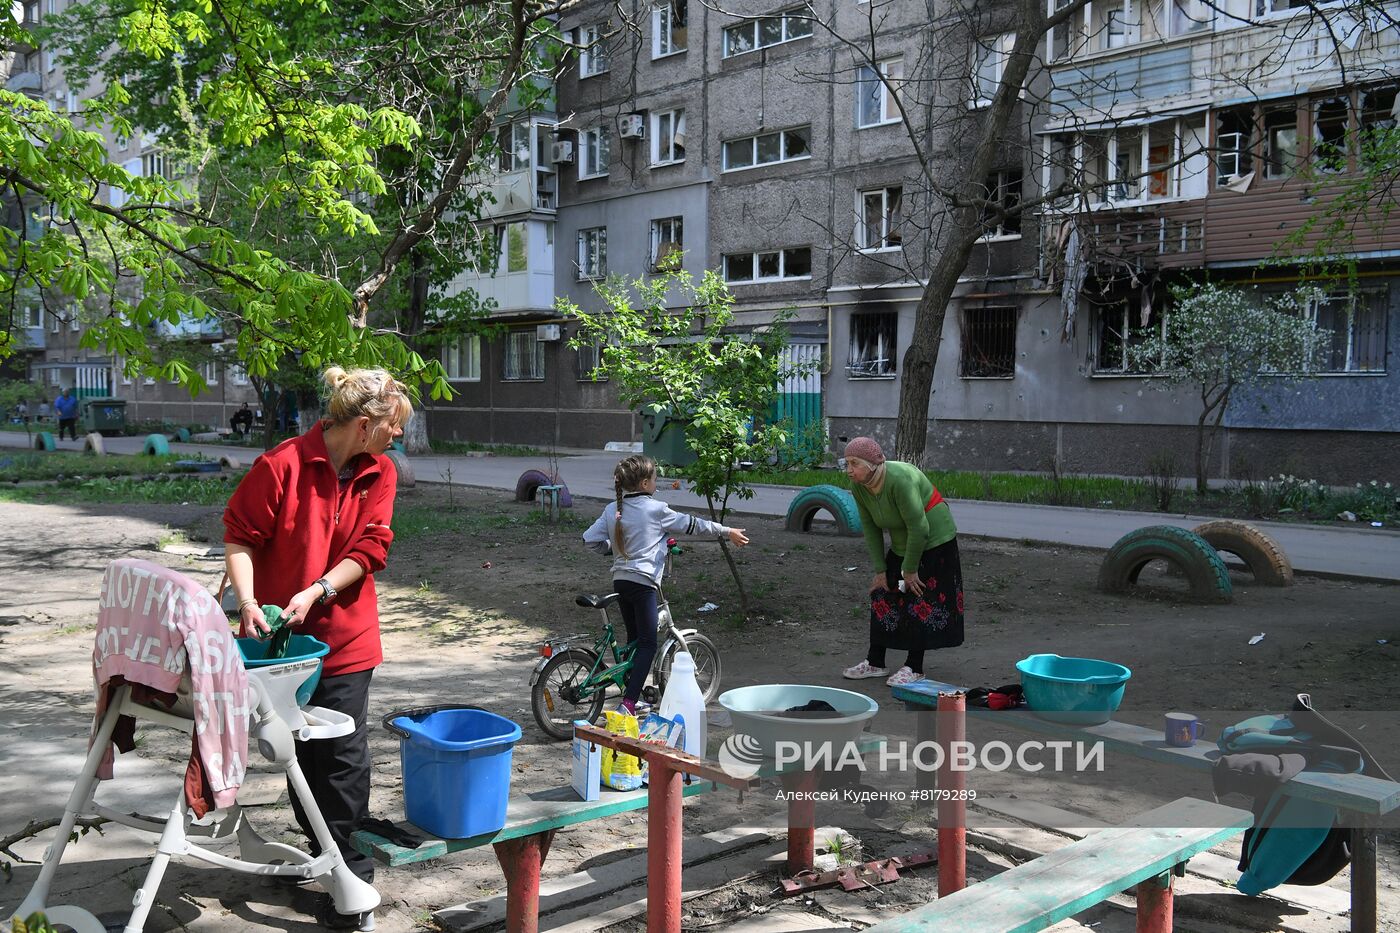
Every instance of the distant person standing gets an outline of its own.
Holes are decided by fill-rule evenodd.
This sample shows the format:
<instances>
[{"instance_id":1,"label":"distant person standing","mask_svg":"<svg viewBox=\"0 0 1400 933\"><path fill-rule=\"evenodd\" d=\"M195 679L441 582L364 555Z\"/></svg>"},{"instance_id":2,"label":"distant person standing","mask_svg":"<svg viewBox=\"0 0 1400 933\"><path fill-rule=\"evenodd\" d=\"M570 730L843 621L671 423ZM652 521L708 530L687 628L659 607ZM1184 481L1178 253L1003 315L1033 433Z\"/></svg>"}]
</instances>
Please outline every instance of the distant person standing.
<instances>
[{"instance_id":1,"label":"distant person standing","mask_svg":"<svg viewBox=\"0 0 1400 933\"><path fill-rule=\"evenodd\" d=\"M72 388L65 388L62 393L55 401L55 407L59 423L59 439L62 440L66 430L71 436L76 442L76 426L78 407L78 399L72 395Z\"/></svg>"},{"instance_id":2,"label":"distant person standing","mask_svg":"<svg viewBox=\"0 0 1400 933\"><path fill-rule=\"evenodd\" d=\"M50 406L47 397L41 397L38 409L38 413L37 420L42 423L48 421L50 416Z\"/></svg>"}]
</instances>

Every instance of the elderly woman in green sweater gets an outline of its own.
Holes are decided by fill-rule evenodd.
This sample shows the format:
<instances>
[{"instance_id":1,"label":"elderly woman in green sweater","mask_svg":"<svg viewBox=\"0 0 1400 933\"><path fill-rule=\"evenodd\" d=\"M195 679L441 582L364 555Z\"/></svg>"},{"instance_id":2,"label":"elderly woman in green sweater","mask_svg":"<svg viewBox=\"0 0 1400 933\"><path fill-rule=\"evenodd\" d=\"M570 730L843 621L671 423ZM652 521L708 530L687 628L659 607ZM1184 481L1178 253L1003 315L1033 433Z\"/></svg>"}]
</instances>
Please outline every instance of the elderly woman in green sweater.
<instances>
[{"instance_id":1,"label":"elderly woman in green sweater","mask_svg":"<svg viewBox=\"0 0 1400 933\"><path fill-rule=\"evenodd\" d=\"M960 646L964 640L963 587L955 526L947 503L925 474L915 466L897 461L887 461L878 443L870 437L856 437L845 448L845 471L850 480L875 574L869 588L871 603L869 655L842 673L848 679L884 677L890 686L922 679L925 650ZM887 648L907 650L906 664L890 675L885 662ZM890 546L887 551L884 532L889 532Z\"/></svg>"}]
</instances>

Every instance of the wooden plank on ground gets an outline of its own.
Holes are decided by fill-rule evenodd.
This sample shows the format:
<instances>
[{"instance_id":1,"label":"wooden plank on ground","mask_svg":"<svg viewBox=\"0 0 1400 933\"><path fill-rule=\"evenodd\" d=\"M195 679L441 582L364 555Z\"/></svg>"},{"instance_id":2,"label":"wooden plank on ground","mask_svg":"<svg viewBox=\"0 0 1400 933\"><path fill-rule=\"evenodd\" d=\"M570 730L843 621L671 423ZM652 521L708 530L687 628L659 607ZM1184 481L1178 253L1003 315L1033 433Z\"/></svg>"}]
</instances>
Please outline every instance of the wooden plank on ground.
<instances>
[{"instance_id":1,"label":"wooden plank on ground","mask_svg":"<svg viewBox=\"0 0 1400 933\"><path fill-rule=\"evenodd\" d=\"M569 875L543 880L540 887L540 916L543 917L580 904L596 902L599 898L645 881L647 868L647 852L643 849L635 855ZM683 864L688 869L725 855L771 842L774 836L769 832L752 826L740 826L686 839L683 852ZM453 933L469 933L503 922L505 918L505 897L503 893L494 897L443 908L434 913L435 919Z\"/></svg>"},{"instance_id":2,"label":"wooden plank on ground","mask_svg":"<svg viewBox=\"0 0 1400 933\"><path fill-rule=\"evenodd\" d=\"M1107 828L1058 850L912 912L869 928L878 933L911 933L915 931L956 930L960 933L1029 933L1068 918L1105 900L1110 896L1163 873L1201 851L1242 832L1253 822L1248 812L1204 801L1185 798L1143 814L1126 826Z\"/></svg>"}]
</instances>

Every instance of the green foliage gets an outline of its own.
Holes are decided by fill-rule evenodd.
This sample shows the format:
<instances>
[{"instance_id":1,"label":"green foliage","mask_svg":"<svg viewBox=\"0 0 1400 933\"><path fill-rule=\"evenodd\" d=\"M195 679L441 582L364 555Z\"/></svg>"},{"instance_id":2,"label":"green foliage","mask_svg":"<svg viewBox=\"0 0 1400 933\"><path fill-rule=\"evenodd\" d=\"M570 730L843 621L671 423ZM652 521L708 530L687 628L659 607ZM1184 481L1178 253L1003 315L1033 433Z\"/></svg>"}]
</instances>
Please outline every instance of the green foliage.
<instances>
[{"instance_id":1,"label":"green foliage","mask_svg":"<svg viewBox=\"0 0 1400 933\"><path fill-rule=\"evenodd\" d=\"M17 916L13 918L12 927L12 933L58 933L57 928L50 924L45 914L41 912L36 912L23 919Z\"/></svg>"},{"instance_id":2,"label":"green foliage","mask_svg":"<svg viewBox=\"0 0 1400 933\"><path fill-rule=\"evenodd\" d=\"M46 18L39 37L69 50L61 60L71 84L81 87L90 77L107 89L76 114L53 112L46 104L0 88L0 186L6 193L8 215L0 225L0 299L41 297L47 307L82 309L84 347L120 356L129 374L141 373L202 390L198 363L152 339L159 325L208 327L224 332L256 384L288 362L311 372L331 363L377 365L429 386L435 398L451 394L440 364L416 353L408 343L430 327L470 327L486 309L473 295L444 296L445 284L472 260L481 244L473 225L488 195L468 182L493 165L495 116L508 104L537 108L545 91L529 79L549 70L560 49L550 8L491 0L468 7L424 7L400 1L330 5L302 0L250 0L165 4L149 0L95 0ZM125 137L154 135L171 171L138 175L109 160L103 136L91 129L104 124ZM0 16L0 45L25 40L25 26ZM16 321L0 328L0 357L15 350Z\"/></svg>"},{"instance_id":3,"label":"green foliage","mask_svg":"<svg viewBox=\"0 0 1400 933\"><path fill-rule=\"evenodd\" d=\"M747 499L754 495L746 473L735 468L740 461L761 462L788 442L784 424L760 424L756 418L773 407L782 373L781 353L786 337L782 314L774 327L750 333L733 333L733 300L720 276L709 270L698 283L687 272L673 271L630 281L612 278L596 287L605 309L596 313L585 312L565 298L558 301L559 312L578 317L582 326L570 346L602 345L596 376L605 376L617 385L622 403L649 412L666 411L686 424L686 442L698 459L684 470L697 492L710 502L713 518L723 522L730 498Z\"/></svg>"},{"instance_id":4,"label":"green foliage","mask_svg":"<svg viewBox=\"0 0 1400 933\"><path fill-rule=\"evenodd\" d=\"M1313 295L1308 289L1286 295L1263 295L1254 290L1203 282L1172 288L1173 301L1162 329L1127 347L1130 367L1159 377L1151 381L1160 389L1188 384L1197 390L1203 408L1198 418L1195 472L1197 493L1205 492L1210 447L1237 389L1263 383L1293 381L1311 377L1330 339L1329 333L1318 328L1304 312Z\"/></svg>"}]
</instances>

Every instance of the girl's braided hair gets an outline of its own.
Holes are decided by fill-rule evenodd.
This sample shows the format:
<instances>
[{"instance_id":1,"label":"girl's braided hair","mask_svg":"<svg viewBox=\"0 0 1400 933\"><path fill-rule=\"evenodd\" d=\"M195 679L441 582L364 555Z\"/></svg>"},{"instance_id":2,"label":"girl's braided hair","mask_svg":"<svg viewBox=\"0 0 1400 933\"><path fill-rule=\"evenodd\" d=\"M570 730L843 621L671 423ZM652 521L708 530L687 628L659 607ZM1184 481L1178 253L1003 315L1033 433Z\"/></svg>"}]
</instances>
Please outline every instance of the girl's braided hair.
<instances>
[{"instance_id":1,"label":"girl's braided hair","mask_svg":"<svg viewBox=\"0 0 1400 933\"><path fill-rule=\"evenodd\" d=\"M636 491L644 481L654 476L656 472L656 463L651 457L644 455L634 455L623 459L615 467L614 474L616 501L616 516L613 533L613 549L620 556L626 559L630 556L625 549L621 522L624 499L624 493Z\"/></svg>"}]
</instances>

